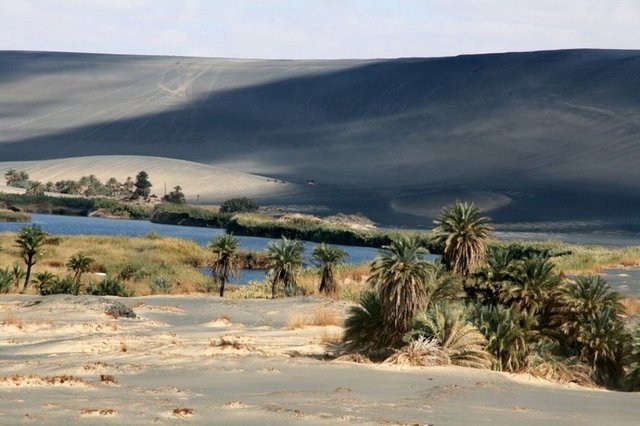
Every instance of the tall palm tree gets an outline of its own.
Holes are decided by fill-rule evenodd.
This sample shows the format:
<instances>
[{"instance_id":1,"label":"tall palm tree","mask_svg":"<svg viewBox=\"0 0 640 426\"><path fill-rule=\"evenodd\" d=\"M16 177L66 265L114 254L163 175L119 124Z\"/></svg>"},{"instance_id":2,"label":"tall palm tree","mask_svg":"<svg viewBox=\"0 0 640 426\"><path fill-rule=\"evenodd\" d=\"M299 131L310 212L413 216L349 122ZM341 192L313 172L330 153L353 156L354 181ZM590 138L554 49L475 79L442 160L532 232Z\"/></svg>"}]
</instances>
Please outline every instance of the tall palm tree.
<instances>
[{"instance_id":1,"label":"tall palm tree","mask_svg":"<svg viewBox=\"0 0 640 426\"><path fill-rule=\"evenodd\" d=\"M423 258L427 252L416 238L408 237L401 237L391 241L390 245L383 247L384 253L372 263L370 276L368 282L378 294L380 299L385 326L383 337L391 346L398 345L405 333L410 329L416 314L427 306L428 302L427 284L432 278L434 266Z\"/></svg>"},{"instance_id":2,"label":"tall palm tree","mask_svg":"<svg viewBox=\"0 0 640 426\"><path fill-rule=\"evenodd\" d=\"M526 316L535 316L544 310L547 306L550 300L560 291L562 279L555 273L553 264L547 258L539 256L535 256L531 258L526 258L518 262L515 267L513 280L504 287L503 292L503 302L509 306L517 307L520 313Z\"/></svg>"},{"instance_id":3,"label":"tall palm tree","mask_svg":"<svg viewBox=\"0 0 640 426\"><path fill-rule=\"evenodd\" d=\"M457 202L450 206L444 207L440 219L433 222L436 226L432 231L432 236L435 243L443 247L443 262L448 270L458 273L465 278L484 257L487 249L487 242L491 237L492 226L489 218L482 216L480 209L473 204Z\"/></svg>"},{"instance_id":4,"label":"tall palm tree","mask_svg":"<svg viewBox=\"0 0 640 426\"><path fill-rule=\"evenodd\" d=\"M337 282L334 275L334 268L339 265L342 264L348 255L347 252L339 248L330 246L324 243L316 245L313 252L313 257L317 265L321 270L321 280L319 288L319 293L330 294L335 294L337 291Z\"/></svg>"},{"instance_id":5,"label":"tall palm tree","mask_svg":"<svg viewBox=\"0 0 640 426\"><path fill-rule=\"evenodd\" d=\"M21 255L27 267L25 277L23 291L25 291L28 285L33 265L35 265L38 257L45 242L46 234L39 226L34 224L28 227L21 227L15 240L16 244L21 251Z\"/></svg>"},{"instance_id":6,"label":"tall palm tree","mask_svg":"<svg viewBox=\"0 0 640 426\"><path fill-rule=\"evenodd\" d=\"M70 258L66 264L67 268L74 273L73 279L75 284L79 286L82 274L90 271L91 264L96 260L81 253L77 253Z\"/></svg>"},{"instance_id":7,"label":"tall palm tree","mask_svg":"<svg viewBox=\"0 0 640 426\"><path fill-rule=\"evenodd\" d=\"M622 296L610 288L606 281L599 276L590 275L577 277L575 283L564 286L562 294L562 304L558 315L555 320L566 337L566 345L580 352L580 358L594 369L596 380L601 382L616 383L622 377L622 358L625 350L624 343L627 339L622 318L625 310L620 302Z\"/></svg>"},{"instance_id":8,"label":"tall palm tree","mask_svg":"<svg viewBox=\"0 0 640 426\"><path fill-rule=\"evenodd\" d=\"M224 234L216 238L210 243L209 248L214 254L215 258L211 265L211 269L214 280L220 284L220 297L224 297L225 286L230 276L237 276L240 269L240 264L235 256L236 252L239 247L239 240L231 234Z\"/></svg>"},{"instance_id":9,"label":"tall palm tree","mask_svg":"<svg viewBox=\"0 0 640 426\"><path fill-rule=\"evenodd\" d=\"M486 261L483 266L479 268L473 276L474 280L470 282L465 282L465 290L470 298L480 300L483 304L495 306L500 302L500 297L504 287L514 280L514 272L515 256L513 251L499 247L491 246L487 252Z\"/></svg>"},{"instance_id":10,"label":"tall palm tree","mask_svg":"<svg viewBox=\"0 0 640 426\"><path fill-rule=\"evenodd\" d=\"M304 249L303 243L299 241L283 239L269 243L267 250L267 267L269 268L272 281L272 297L275 298L277 286L281 283L284 287L285 291L289 296L293 294L297 285L297 275L304 265L304 259L303 255Z\"/></svg>"}]
</instances>

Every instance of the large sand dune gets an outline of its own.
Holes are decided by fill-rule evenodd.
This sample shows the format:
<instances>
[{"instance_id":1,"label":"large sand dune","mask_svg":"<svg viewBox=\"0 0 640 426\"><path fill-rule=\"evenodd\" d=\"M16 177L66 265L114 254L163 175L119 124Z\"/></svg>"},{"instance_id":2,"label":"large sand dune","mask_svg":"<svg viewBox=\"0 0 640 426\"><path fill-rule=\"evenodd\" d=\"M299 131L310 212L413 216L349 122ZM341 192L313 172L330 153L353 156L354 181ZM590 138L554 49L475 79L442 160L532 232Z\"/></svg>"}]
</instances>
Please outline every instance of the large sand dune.
<instances>
[{"instance_id":1,"label":"large sand dune","mask_svg":"<svg viewBox=\"0 0 640 426\"><path fill-rule=\"evenodd\" d=\"M90 157L75 157L66 159L17 162L0 162L0 176L12 169L27 171L31 179L42 181L76 180L89 174L93 174L104 183L111 177L115 177L118 181L123 182L129 177L135 180L136 174L142 170L146 171L153 185L152 192L161 197L177 185L181 186L188 201L195 202L198 196L201 203L218 203L233 197L245 196L259 199L286 195L298 192L300 187L285 182L188 161L154 157L132 156L92 156Z\"/></svg>"},{"instance_id":2,"label":"large sand dune","mask_svg":"<svg viewBox=\"0 0 640 426\"><path fill-rule=\"evenodd\" d=\"M324 343L339 336L339 326L293 328L287 326L292 315L313 313L316 309L333 310L337 318L346 314L346 303L312 298L292 298L284 300L227 300L206 296L155 296L120 300L133 308L138 318L114 318L104 313L114 299L83 296L4 296L0 305L0 423L87 424L324 424L545 425L637 425L638 395L549 383L528 377L456 367L413 368L330 361L324 355L333 349Z\"/></svg>"},{"instance_id":3,"label":"large sand dune","mask_svg":"<svg viewBox=\"0 0 640 426\"><path fill-rule=\"evenodd\" d=\"M149 155L182 159L301 183L310 178L318 183L304 201L350 210L363 210L381 220L411 223L411 215L433 216L445 194L454 193L457 198L493 199L491 216L500 221L571 220L605 220L614 224L637 225L635 213L640 206L640 145L637 138L640 133L640 51L571 50L481 55L426 59L315 61L275 61L17 52L0 52L0 161L33 160L99 155Z\"/></svg>"}]
</instances>

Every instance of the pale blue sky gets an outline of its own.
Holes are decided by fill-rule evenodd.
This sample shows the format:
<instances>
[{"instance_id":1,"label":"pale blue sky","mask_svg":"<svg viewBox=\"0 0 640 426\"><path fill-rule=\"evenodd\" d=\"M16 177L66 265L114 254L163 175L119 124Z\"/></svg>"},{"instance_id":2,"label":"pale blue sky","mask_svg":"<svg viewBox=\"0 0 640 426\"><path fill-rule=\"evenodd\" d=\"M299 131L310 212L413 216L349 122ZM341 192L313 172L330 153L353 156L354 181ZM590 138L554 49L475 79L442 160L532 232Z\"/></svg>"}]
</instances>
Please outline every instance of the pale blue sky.
<instances>
[{"instance_id":1,"label":"pale blue sky","mask_svg":"<svg viewBox=\"0 0 640 426\"><path fill-rule=\"evenodd\" d=\"M640 0L319 0L0 0L0 50L40 50L259 58L368 58L422 56L447 56L460 54L587 47L631 49L640 48Z\"/></svg>"}]
</instances>

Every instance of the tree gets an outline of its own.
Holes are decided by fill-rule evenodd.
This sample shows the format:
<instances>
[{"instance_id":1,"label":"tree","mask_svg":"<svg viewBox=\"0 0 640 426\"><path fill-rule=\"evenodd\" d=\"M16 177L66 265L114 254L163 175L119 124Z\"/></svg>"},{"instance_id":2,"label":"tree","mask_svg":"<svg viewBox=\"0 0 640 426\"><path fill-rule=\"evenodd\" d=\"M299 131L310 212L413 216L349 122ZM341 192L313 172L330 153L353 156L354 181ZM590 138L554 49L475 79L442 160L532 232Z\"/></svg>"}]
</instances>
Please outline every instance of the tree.
<instances>
[{"instance_id":1,"label":"tree","mask_svg":"<svg viewBox=\"0 0 640 426\"><path fill-rule=\"evenodd\" d=\"M219 209L220 213L229 213L252 212L256 212L259 208L257 203L253 200L245 197L239 198L234 198L227 200L223 202Z\"/></svg>"},{"instance_id":2,"label":"tree","mask_svg":"<svg viewBox=\"0 0 640 426\"><path fill-rule=\"evenodd\" d=\"M231 234L225 234L216 238L210 243L209 248L214 254L215 258L211 265L211 270L215 281L220 284L220 297L224 297L225 285L228 282L229 276L237 276L240 266L235 256L236 252L239 247L239 240Z\"/></svg>"},{"instance_id":3,"label":"tree","mask_svg":"<svg viewBox=\"0 0 640 426\"><path fill-rule=\"evenodd\" d=\"M490 368L493 358L485 349L487 343L484 335L471 324L466 322L464 310L462 306L447 304L437 304L425 312L417 316L411 335L415 338L420 337L430 339L436 338L451 364L475 368Z\"/></svg>"},{"instance_id":4,"label":"tree","mask_svg":"<svg viewBox=\"0 0 640 426\"><path fill-rule=\"evenodd\" d=\"M337 291L337 282L334 275L334 268L343 263L348 254L343 250L339 248L330 246L324 243L316 245L313 252L313 257L317 265L321 270L321 280L319 290L320 293L329 294L335 294Z\"/></svg>"},{"instance_id":5,"label":"tree","mask_svg":"<svg viewBox=\"0 0 640 426\"><path fill-rule=\"evenodd\" d=\"M21 227L15 241L17 246L21 251L21 256L27 266L23 290L24 292L28 285L32 268L36 264L37 259L42 247L45 243L46 234L38 225L32 225L28 227Z\"/></svg>"},{"instance_id":6,"label":"tree","mask_svg":"<svg viewBox=\"0 0 640 426\"><path fill-rule=\"evenodd\" d=\"M405 334L411 327L415 316L418 312L426 307L428 303L426 286L431 277L435 267L425 260L423 256L427 252L416 238L401 237L392 241L390 245L383 247L384 253L372 263L370 276L368 282L378 294L380 300L385 327L382 338L391 346L397 345Z\"/></svg>"},{"instance_id":7,"label":"tree","mask_svg":"<svg viewBox=\"0 0 640 426\"><path fill-rule=\"evenodd\" d=\"M26 172L22 171L18 171L14 169L10 169L10 170L6 172L4 176L7 184L7 186L12 186L26 189L28 185L29 181L29 176Z\"/></svg>"},{"instance_id":8,"label":"tree","mask_svg":"<svg viewBox=\"0 0 640 426\"><path fill-rule=\"evenodd\" d=\"M26 194L38 196L44 195L45 189L44 185L41 182L37 181L29 181L26 190Z\"/></svg>"},{"instance_id":9,"label":"tree","mask_svg":"<svg viewBox=\"0 0 640 426\"><path fill-rule=\"evenodd\" d=\"M182 193L182 188L179 186L175 186L173 191L172 191L168 194L164 196L163 195L162 201L171 203L176 204L185 204L186 202L184 193Z\"/></svg>"},{"instance_id":10,"label":"tree","mask_svg":"<svg viewBox=\"0 0 640 426\"><path fill-rule=\"evenodd\" d=\"M148 174L144 171L140 171L137 175L134 185L136 189L134 194L138 197L144 198L145 200L149 198L150 193L150 189L152 185L148 179L149 178Z\"/></svg>"},{"instance_id":11,"label":"tree","mask_svg":"<svg viewBox=\"0 0 640 426\"><path fill-rule=\"evenodd\" d=\"M482 216L480 209L473 204L456 202L452 206L444 207L439 220L434 221L435 227L432 231L433 242L443 247L443 255L442 260L448 270L458 273L465 278L483 260L487 249L487 242L491 237L492 228L489 218Z\"/></svg>"},{"instance_id":12,"label":"tree","mask_svg":"<svg viewBox=\"0 0 640 426\"><path fill-rule=\"evenodd\" d=\"M95 261L93 258L88 257L81 253L77 253L71 257L68 261L66 265L68 269L74 273L73 279L77 286L80 284L82 274L90 271L91 264Z\"/></svg>"},{"instance_id":13,"label":"tree","mask_svg":"<svg viewBox=\"0 0 640 426\"><path fill-rule=\"evenodd\" d=\"M285 291L288 295L294 294L297 286L297 275L304 265L304 260L303 255L304 247L302 242L283 238L283 239L269 243L267 250L267 266L270 270L269 273L272 280L272 297L275 298L277 286L281 283L284 287Z\"/></svg>"},{"instance_id":14,"label":"tree","mask_svg":"<svg viewBox=\"0 0 640 426\"><path fill-rule=\"evenodd\" d=\"M110 195L113 197L120 195L120 192L122 185L115 177L110 177L107 181L105 185L108 190L110 191Z\"/></svg>"},{"instance_id":15,"label":"tree","mask_svg":"<svg viewBox=\"0 0 640 426\"><path fill-rule=\"evenodd\" d=\"M549 304L551 300L560 290L561 278L555 273L553 263L546 258L539 256L535 256L517 262L514 269L513 281L504 286L502 299L505 304L517 308L519 312L526 316L535 316L542 312Z\"/></svg>"}]
</instances>

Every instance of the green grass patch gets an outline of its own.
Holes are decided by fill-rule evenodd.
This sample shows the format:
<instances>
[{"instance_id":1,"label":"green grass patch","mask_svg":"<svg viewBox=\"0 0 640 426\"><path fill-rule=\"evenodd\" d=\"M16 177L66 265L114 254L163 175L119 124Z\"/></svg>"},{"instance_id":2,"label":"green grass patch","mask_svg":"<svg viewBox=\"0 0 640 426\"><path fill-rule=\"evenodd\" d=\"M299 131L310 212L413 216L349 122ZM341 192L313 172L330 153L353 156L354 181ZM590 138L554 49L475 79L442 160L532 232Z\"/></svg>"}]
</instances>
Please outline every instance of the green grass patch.
<instances>
[{"instance_id":1,"label":"green grass patch","mask_svg":"<svg viewBox=\"0 0 640 426\"><path fill-rule=\"evenodd\" d=\"M31 219L30 215L20 212L16 212L9 210L0 209L0 222L29 222Z\"/></svg>"}]
</instances>

